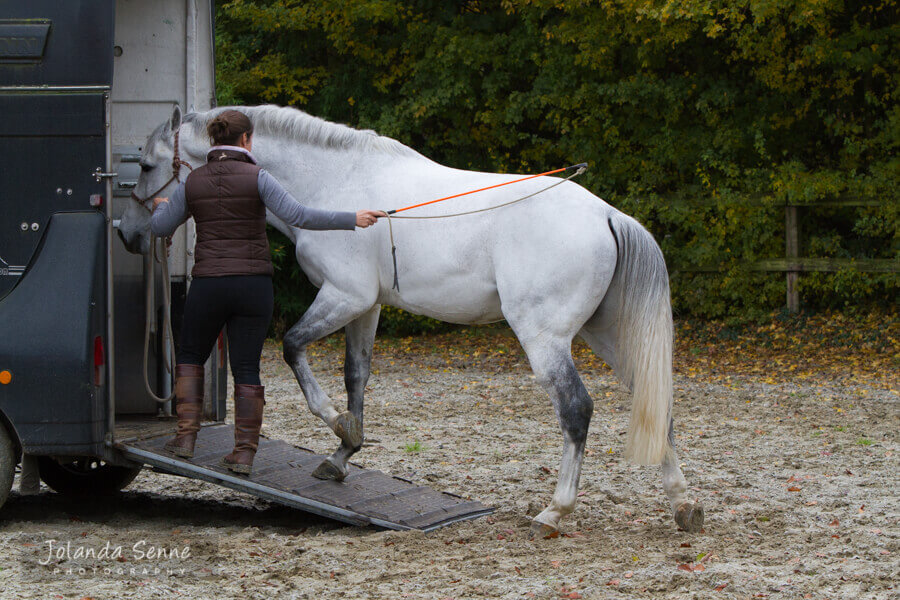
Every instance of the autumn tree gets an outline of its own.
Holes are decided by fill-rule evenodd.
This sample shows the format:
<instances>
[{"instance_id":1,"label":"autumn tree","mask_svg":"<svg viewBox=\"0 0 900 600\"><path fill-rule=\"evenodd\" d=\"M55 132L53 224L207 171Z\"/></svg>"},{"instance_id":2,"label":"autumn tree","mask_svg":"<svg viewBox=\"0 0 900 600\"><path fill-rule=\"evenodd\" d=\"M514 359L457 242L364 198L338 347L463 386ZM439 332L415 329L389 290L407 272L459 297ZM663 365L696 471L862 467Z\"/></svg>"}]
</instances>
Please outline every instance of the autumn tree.
<instances>
[{"instance_id":1,"label":"autumn tree","mask_svg":"<svg viewBox=\"0 0 900 600\"><path fill-rule=\"evenodd\" d=\"M804 256L898 259L898 142L900 138L900 33L895 2L822 0L720 1L711 0L590 2L570 0L470 1L388 0L233 0L217 5L218 100L224 104L271 102L293 106L328 119L380 131L451 167L529 173L586 160L592 166L580 182L610 203L644 222L661 243L671 270L676 311L706 316L753 315L781 306L784 296L784 277L750 269L756 259L784 257L783 205L852 197L873 202L873 206L820 208L803 212L801 237ZM831 307L883 302L897 295L897 275L843 272L804 275L801 280L805 306Z\"/></svg>"}]
</instances>

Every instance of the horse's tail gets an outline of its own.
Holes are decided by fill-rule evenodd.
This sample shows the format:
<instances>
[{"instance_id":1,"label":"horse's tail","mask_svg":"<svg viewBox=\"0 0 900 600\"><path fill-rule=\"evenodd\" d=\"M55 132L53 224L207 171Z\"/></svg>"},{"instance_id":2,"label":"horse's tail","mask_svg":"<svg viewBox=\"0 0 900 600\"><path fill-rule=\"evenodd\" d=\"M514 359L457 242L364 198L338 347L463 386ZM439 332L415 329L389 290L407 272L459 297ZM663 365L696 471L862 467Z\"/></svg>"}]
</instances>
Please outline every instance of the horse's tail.
<instances>
[{"instance_id":1,"label":"horse's tail","mask_svg":"<svg viewBox=\"0 0 900 600\"><path fill-rule=\"evenodd\" d=\"M673 331L669 284L666 265L661 250L650 233L631 217L614 210L608 221L617 245L617 261L613 284L618 291L618 323L615 348L616 369L625 384L632 389L633 401L625 452L626 458L638 464L659 464L671 449L668 433L672 404L672 359Z\"/></svg>"}]
</instances>

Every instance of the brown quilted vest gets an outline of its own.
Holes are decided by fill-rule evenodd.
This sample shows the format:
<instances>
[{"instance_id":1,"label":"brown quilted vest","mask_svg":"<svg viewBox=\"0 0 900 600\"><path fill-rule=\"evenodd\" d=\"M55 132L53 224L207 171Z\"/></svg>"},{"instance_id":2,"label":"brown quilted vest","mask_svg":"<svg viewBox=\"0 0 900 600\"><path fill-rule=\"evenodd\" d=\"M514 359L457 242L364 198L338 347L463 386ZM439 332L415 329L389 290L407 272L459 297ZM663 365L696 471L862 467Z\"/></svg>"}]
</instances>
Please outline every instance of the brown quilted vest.
<instances>
[{"instance_id":1,"label":"brown quilted vest","mask_svg":"<svg viewBox=\"0 0 900 600\"><path fill-rule=\"evenodd\" d=\"M185 181L185 195L188 213L194 217L196 225L195 263L192 272L193 277L263 274L272 275L273 271L266 231L266 211L258 192L258 175L260 168L241 152L226 150L214 150L207 157L208 163L192 172Z\"/></svg>"}]
</instances>

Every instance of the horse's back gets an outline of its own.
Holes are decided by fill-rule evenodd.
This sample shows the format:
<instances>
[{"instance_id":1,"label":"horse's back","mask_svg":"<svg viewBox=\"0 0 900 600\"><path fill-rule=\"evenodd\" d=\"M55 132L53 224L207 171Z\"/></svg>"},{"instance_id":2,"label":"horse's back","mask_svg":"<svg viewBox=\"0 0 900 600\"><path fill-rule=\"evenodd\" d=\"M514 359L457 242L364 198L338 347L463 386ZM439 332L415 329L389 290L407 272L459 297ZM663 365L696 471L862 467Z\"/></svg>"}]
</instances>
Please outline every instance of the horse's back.
<instances>
[{"instance_id":1,"label":"horse's back","mask_svg":"<svg viewBox=\"0 0 900 600\"><path fill-rule=\"evenodd\" d=\"M599 303L615 269L615 241L610 232L607 220L611 207L576 183L566 182L542 192L555 181L549 178L539 178L409 211L411 216L440 214L444 215L481 209L512 201L536 192L534 196L502 208L463 216L422 220L394 220L393 225L398 254L401 293L382 289L382 301L443 320L464 323L486 322L504 318L513 305L550 306L571 305L570 311L591 314ZM511 180L516 177L481 174L461 179L444 173L445 180L431 192L472 189Z\"/></svg>"}]
</instances>

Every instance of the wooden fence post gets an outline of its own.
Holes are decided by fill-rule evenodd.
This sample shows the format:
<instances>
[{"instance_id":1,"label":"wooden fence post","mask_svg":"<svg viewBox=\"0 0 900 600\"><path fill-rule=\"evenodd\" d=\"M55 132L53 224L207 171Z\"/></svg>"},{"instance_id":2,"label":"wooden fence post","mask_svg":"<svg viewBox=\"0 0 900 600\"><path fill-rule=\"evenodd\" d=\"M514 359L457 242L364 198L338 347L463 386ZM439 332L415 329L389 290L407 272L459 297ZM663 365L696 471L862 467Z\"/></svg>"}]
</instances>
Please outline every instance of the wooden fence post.
<instances>
[{"instance_id":1,"label":"wooden fence post","mask_svg":"<svg viewBox=\"0 0 900 600\"><path fill-rule=\"evenodd\" d=\"M799 238L796 206L786 206L785 213L785 229L786 257L789 263L794 259L799 258ZM788 312L793 313L799 312L799 293L797 287L799 275L798 271L787 271L786 279L787 285L786 299Z\"/></svg>"}]
</instances>

